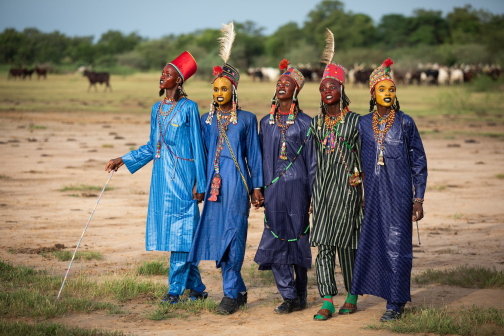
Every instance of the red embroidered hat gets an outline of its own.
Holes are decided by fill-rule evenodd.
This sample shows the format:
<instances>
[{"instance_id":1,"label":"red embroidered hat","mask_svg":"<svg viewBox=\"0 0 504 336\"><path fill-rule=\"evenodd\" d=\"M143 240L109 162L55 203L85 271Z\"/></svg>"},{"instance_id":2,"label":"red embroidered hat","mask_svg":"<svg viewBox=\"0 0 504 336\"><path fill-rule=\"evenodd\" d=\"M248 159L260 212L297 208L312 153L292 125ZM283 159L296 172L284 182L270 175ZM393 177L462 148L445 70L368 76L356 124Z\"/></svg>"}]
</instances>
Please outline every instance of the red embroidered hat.
<instances>
[{"instance_id":1,"label":"red embroidered hat","mask_svg":"<svg viewBox=\"0 0 504 336\"><path fill-rule=\"evenodd\" d=\"M175 68L181 76L184 82L196 73L197 69L197 64L194 58L188 51L185 51L175 59L169 64L175 67Z\"/></svg>"},{"instance_id":2,"label":"red embroidered hat","mask_svg":"<svg viewBox=\"0 0 504 336\"><path fill-rule=\"evenodd\" d=\"M339 83L344 86L345 84L345 77L346 71L345 69L342 65L334 63L331 63L326 66L322 77L322 81L327 78L335 79Z\"/></svg>"}]
</instances>

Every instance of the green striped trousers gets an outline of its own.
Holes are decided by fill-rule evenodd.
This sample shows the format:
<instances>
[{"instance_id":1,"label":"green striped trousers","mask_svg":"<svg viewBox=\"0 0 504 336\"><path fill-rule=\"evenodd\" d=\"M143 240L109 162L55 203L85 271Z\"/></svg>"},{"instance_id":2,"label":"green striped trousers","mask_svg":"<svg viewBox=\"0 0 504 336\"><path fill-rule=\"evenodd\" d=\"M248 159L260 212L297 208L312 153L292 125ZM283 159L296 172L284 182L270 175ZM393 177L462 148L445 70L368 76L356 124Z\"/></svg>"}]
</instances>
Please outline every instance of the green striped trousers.
<instances>
[{"instance_id":1,"label":"green striped trousers","mask_svg":"<svg viewBox=\"0 0 504 336\"><path fill-rule=\"evenodd\" d=\"M339 260L344 281L345 289L350 294L356 254L357 250L349 248L340 248L335 246L319 245L318 248L318 254L316 260L316 272L318 289L321 297L329 295L334 296L338 294L338 292L335 275L335 271L336 251L338 254Z\"/></svg>"}]
</instances>

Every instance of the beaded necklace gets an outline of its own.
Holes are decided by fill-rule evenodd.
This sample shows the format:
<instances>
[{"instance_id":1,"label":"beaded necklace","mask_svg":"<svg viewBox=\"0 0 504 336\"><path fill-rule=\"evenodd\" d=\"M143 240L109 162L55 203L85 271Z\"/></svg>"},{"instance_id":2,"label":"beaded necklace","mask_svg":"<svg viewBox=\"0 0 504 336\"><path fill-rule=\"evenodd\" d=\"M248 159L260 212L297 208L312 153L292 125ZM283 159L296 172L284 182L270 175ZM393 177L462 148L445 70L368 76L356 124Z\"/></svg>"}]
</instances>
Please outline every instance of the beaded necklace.
<instances>
[{"instance_id":1,"label":"beaded necklace","mask_svg":"<svg viewBox=\"0 0 504 336\"><path fill-rule=\"evenodd\" d=\"M282 141L281 150L279 158L282 160L288 160L288 159L286 151L286 133L290 125L293 124L293 121L296 117L299 111L297 107L295 107L294 110L288 113L284 113L279 109L278 108L278 113L276 113L276 123L280 130L282 135ZM281 116L282 115L289 115L289 116L288 120L284 121ZM292 114L292 119L291 117Z\"/></svg>"},{"instance_id":2,"label":"beaded necklace","mask_svg":"<svg viewBox=\"0 0 504 336\"><path fill-rule=\"evenodd\" d=\"M158 126L159 135L156 147L156 154L155 158L158 159L160 158L161 146L161 142L164 136L162 132L163 127L168 115L170 115L177 105L177 103L172 99L174 98L166 98L166 96L160 104L159 104L157 116ZM163 112L162 107L165 103L171 103L172 105L170 109L166 112ZM164 118L162 122L161 121L161 116L165 117Z\"/></svg>"},{"instance_id":3,"label":"beaded necklace","mask_svg":"<svg viewBox=\"0 0 504 336\"><path fill-rule=\"evenodd\" d=\"M231 114L225 115L223 111L219 107L219 111L217 113L217 128L219 136L218 137L218 142L216 152L214 158L214 166L215 174L212 180L210 193L211 197L207 200L212 201L217 201L217 197L219 194L219 190L221 186L222 179L220 175L220 155L222 150L224 146L224 141L225 133L230 123L232 118Z\"/></svg>"},{"instance_id":4,"label":"beaded necklace","mask_svg":"<svg viewBox=\"0 0 504 336\"><path fill-rule=\"evenodd\" d=\"M344 122L344 118L348 111L344 110L336 117L330 116L327 112L324 119L327 131L324 137L324 140L321 141L324 147L328 146L327 147L327 154L334 152L335 146L335 129L339 124Z\"/></svg>"},{"instance_id":5,"label":"beaded necklace","mask_svg":"<svg viewBox=\"0 0 504 336\"><path fill-rule=\"evenodd\" d=\"M384 142L386 134L389 131L393 124L395 119L395 112L396 111L392 110L387 117L380 118L376 109L373 114L372 126L373 128L375 141L380 145L380 151L378 160L377 165L384 165L383 154ZM385 124L385 127L383 131L379 128L378 124Z\"/></svg>"}]
</instances>

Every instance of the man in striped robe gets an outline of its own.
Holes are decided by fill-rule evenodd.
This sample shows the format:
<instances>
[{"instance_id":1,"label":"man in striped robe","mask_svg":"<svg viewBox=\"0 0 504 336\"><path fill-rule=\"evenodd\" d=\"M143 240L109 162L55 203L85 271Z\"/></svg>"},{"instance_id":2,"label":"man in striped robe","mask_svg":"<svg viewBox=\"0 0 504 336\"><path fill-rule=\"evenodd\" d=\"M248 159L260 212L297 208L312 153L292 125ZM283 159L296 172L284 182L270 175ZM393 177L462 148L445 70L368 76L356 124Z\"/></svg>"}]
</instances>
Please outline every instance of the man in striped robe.
<instances>
[{"instance_id":1,"label":"man in striped robe","mask_svg":"<svg viewBox=\"0 0 504 336\"><path fill-rule=\"evenodd\" d=\"M317 168L315 180L313 187L313 228L310 245L318 247L318 254L316 260L316 270L319 293L324 299L323 306L314 317L317 321L327 320L336 312L332 299L338 292L335 276L335 259L338 254L345 286L348 295L344 305L339 309L339 314L347 314L355 312L357 308L357 295L350 295L353 270L362 219L362 189L360 185L359 173L361 169L360 160L360 141L357 125L361 116L348 110L349 100L344 92L345 70L340 64L330 63L325 68L323 79L319 88L322 100L320 114L314 118L311 125L317 153Z\"/></svg>"}]
</instances>

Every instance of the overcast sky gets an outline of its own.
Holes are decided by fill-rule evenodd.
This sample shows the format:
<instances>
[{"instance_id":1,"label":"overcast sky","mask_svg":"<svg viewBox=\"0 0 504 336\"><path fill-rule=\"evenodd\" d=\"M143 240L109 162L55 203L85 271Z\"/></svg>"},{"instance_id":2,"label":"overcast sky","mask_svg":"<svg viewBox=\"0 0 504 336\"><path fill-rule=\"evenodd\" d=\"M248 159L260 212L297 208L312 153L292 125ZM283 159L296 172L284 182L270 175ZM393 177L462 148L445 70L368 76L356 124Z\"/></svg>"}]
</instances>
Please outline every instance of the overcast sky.
<instances>
[{"instance_id":1,"label":"overcast sky","mask_svg":"<svg viewBox=\"0 0 504 336\"><path fill-rule=\"evenodd\" d=\"M291 21L301 24L305 21L307 14L321 1L309 0L238 0L226 2L203 0L145 0L141 1L127 0L88 0L84 1L62 0L0 0L0 32L7 28L15 28L19 30L29 27L34 27L44 32L51 32L57 30L69 36L94 36L98 38L103 33L109 30L119 30L125 33L136 32L146 38L158 38L164 35L185 33L206 28L220 28L222 23L226 23L232 20L240 22L251 20L263 27L266 35L273 33L280 26ZM473 7L485 9L497 14L504 14L504 0L481 0L477 1L437 0L385 0L344 0L345 10L370 15L376 23L385 14L397 13L409 15L417 8L440 10L445 14L455 7L460 7L472 2Z\"/></svg>"}]
</instances>

